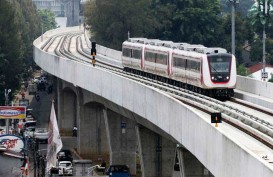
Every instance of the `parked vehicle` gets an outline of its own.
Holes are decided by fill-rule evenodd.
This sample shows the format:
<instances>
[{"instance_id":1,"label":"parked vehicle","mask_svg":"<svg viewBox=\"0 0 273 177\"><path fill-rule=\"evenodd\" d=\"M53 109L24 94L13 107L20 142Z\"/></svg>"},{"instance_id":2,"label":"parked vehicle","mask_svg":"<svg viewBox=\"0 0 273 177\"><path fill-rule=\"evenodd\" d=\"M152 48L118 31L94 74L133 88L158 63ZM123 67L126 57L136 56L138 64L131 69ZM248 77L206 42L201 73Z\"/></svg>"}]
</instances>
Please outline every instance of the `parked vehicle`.
<instances>
[{"instance_id":1,"label":"parked vehicle","mask_svg":"<svg viewBox=\"0 0 273 177\"><path fill-rule=\"evenodd\" d=\"M109 175L109 177L130 177L130 173L129 168L127 165L111 165L108 169L106 173L106 175Z\"/></svg>"},{"instance_id":2,"label":"parked vehicle","mask_svg":"<svg viewBox=\"0 0 273 177\"><path fill-rule=\"evenodd\" d=\"M36 121L34 120L30 120L32 121L28 121L24 122L24 128L36 127Z\"/></svg>"},{"instance_id":3,"label":"parked vehicle","mask_svg":"<svg viewBox=\"0 0 273 177\"><path fill-rule=\"evenodd\" d=\"M59 175L71 175L72 177L73 173L73 169L72 162L70 161L60 161L58 164L59 171Z\"/></svg>"},{"instance_id":4,"label":"parked vehicle","mask_svg":"<svg viewBox=\"0 0 273 177\"><path fill-rule=\"evenodd\" d=\"M45 128L36 128L34 134L35 139L39 141L42 141L47 142L48 138L48 134L49 136L47 129Z\"/></svg>"},{"instance_id":5,"label":"parked vehicle","mask_svg":"<svg viewBox=\"0 0 273 177\"><path fill-rule=\"evenodd\" d=\"M34 119L33 115L27 115L25 119L25 122L35 121L35 117Z\"/></svg>"},{"instance_id":6,"label":"parked vehicle","mask_svg":"<svg viewBox=\"0 0 273 177\"><path fill-rule=\"evenodd\" d=\"M70 150L65 149L61 150L59 153L58 151L57 157L58 161L71 161L72 163L73 159L72 154Z\"/></svg>"},{"instance_id":7,"label":"parked vehicle","mask_svg":"<svg viewBox=\"0 0 273 177\"><path fill-rule=\"evenodd\" d=\"M32 115L33 108L32 110L32 108L28 108L27 107L26 112L27 117L28 115Z\"/></svg>"},{"instance_id":8,"label":"parked vehicle","mask_svg":"<svg viewBox=\"0 0 273 177\"><path fill-rule=\"evenodd\" d=\"M25 129L24 132L24 137L27 138L27 137L30 138L34 138L35 127L29 127Z\"/></svg>"}]
</instances>

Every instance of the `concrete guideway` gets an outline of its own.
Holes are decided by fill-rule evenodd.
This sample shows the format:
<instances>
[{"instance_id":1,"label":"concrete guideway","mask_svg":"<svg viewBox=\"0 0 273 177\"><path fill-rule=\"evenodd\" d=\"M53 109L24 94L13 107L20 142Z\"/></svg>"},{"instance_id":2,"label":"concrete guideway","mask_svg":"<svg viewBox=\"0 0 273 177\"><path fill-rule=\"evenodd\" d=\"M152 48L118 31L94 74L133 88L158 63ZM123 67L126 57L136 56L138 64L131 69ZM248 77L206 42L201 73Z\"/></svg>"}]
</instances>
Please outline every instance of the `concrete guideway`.
<instances>
[{"instance_id":1,"label":"concrete guideway","mask_svg":"<svg viewBox=\"0 0 273 177\"><path fill-rule=\"evenodd\" d=\"M153 89L134 82L130 80L105 72L99 69L73 62L66 59L47 54L35 47L35 59L36 63L45 70L59 78L91 92L113 102L113 103L133 112L151 123L159 127L165 132L179 142L195 155L214 175L223 177L228 176L245 177L258 176L265 177L273 175L273 169L271 165L247 148L240 141L235 139L227 132L231 129L222 128L216 129L209 123L209 119L190 108L184 105L172 98ZM39 37L34 43L35 46L41 45ZM68 70L72 72L64 72ZM130 92L125 92L130 89ZM158 110L159 107L163 109ZM50 33L53 34L52 30Z\"/></svg>"}]
</instances>

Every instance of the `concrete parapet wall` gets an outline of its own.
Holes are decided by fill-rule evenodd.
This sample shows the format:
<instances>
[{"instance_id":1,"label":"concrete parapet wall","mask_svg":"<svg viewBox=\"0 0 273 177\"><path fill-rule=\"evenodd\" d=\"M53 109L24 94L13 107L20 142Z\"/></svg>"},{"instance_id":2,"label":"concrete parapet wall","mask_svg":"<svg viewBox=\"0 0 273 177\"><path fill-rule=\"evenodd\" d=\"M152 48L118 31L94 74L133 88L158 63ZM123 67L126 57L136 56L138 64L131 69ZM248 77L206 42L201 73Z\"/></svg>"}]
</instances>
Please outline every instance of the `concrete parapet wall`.
<instances>
[{"instance_id":1,"label":"concrete parapet wall","mask_svg":"<svg viewBox=\"0 0 273 177\"><path fill-rule=\"evenodd\" d=\"M215 177L228 177L232 176L241 177L269 177L273 176L273 171L269 164L248 150L238 142L229 138L228 133L216 128L211 124L209 119L204 118L204 115L199 114L187 106L175 99L155 89L108 72L95 67L45 53L38 48L40 41L39 39L34 41L34 54L35 62L43 69L55 76L102 97L134 113L147 120L170 135L184 146L204 164Z\"/></svg>"},{"instance_id":2,"label":"concrete parapet wall","mask_svg":"<svg viewBox=\"0 0 273 177\"><path fill-rule=\"evenodd\" d=\"M247 77L239 76L238 74L237 78L237 82L236 89L246 92L253 93L253 94L261 96L266 97L273 99L273 83L267 82L262 81Z\"/></svg>"},{"instance_id":3,"label":"concrete parapet wall","mask_svg":"<svg viewBox=\"0 0 273 177\"><path fill-rule=\"evenodd\" d=\"M99 53L105 56L113 58L117 60L120 60L121 62L121 56L122 52L120 51L115 50L108 48L105 47L100 45L97 45L96 50L97 48L98 53Z\"/></svg>"}]
</instances>

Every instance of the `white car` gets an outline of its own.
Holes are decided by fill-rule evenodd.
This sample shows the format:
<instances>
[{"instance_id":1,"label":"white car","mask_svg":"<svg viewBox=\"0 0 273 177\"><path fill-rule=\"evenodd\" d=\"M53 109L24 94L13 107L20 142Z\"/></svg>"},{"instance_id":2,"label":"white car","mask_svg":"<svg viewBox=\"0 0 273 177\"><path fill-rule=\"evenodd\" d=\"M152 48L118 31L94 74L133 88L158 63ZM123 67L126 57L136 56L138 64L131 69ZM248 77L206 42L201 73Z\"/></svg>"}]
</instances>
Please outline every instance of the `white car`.
<instances>
[{"instance_id":1,"label":"white car","mask_svg":"<svg viewBox=\"0 0 273 177\"><path fill-rule=\"evenodd\" d=\"M34 134L35 139L39 140L43 141L41 140L47 141L49 133L48 135L48 132L46 128L36 128Z\"/></svg>"},{"instance_id":2,"label":"white car","mask_svg":"<svg viewBox=\"0 0 273 177\"><path fill-rule=\"evenodd\" d=\"M71 161L60 161L58 165L59 171L59 175L71 175L72 177L73 173L73 167Z\"/></svg>"},{"instance_id":3,"label":"white car","mask_svg":"<svg viewBox=\"0 0 273 177\"><path fill-rule=\"evenodd\" d=\"M39 141L42 141L47 142L48 138L48 132L46 128L36 128L34 134L35 139Z\"/></svg>"}]
</instances>

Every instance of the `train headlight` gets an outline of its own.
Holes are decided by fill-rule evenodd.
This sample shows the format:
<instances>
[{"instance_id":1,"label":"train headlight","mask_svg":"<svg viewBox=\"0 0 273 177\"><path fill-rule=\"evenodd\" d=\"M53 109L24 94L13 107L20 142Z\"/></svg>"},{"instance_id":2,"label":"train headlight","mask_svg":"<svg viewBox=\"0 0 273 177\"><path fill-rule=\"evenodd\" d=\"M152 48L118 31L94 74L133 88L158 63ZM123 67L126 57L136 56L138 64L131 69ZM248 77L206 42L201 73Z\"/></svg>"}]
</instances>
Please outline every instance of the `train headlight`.
<instances>
[{"instance_id":1,"label":"train headlight","mask_svg":"<svg viewBox=\"0 0 273 177\"><path fill-rule=\"evenodd\" d=\"M215 79L213 75L211 78L213 81Z\"/></svg>"},{"instance_id":2,"label":"train headlight","mask_svg":"<svg viewBox=\"0 0 273 177\"><path fill-rule=\"evenodd\" d=\"M229 80L229 76L227 76L226 79Z\"/></svg>"}]
</instances>

